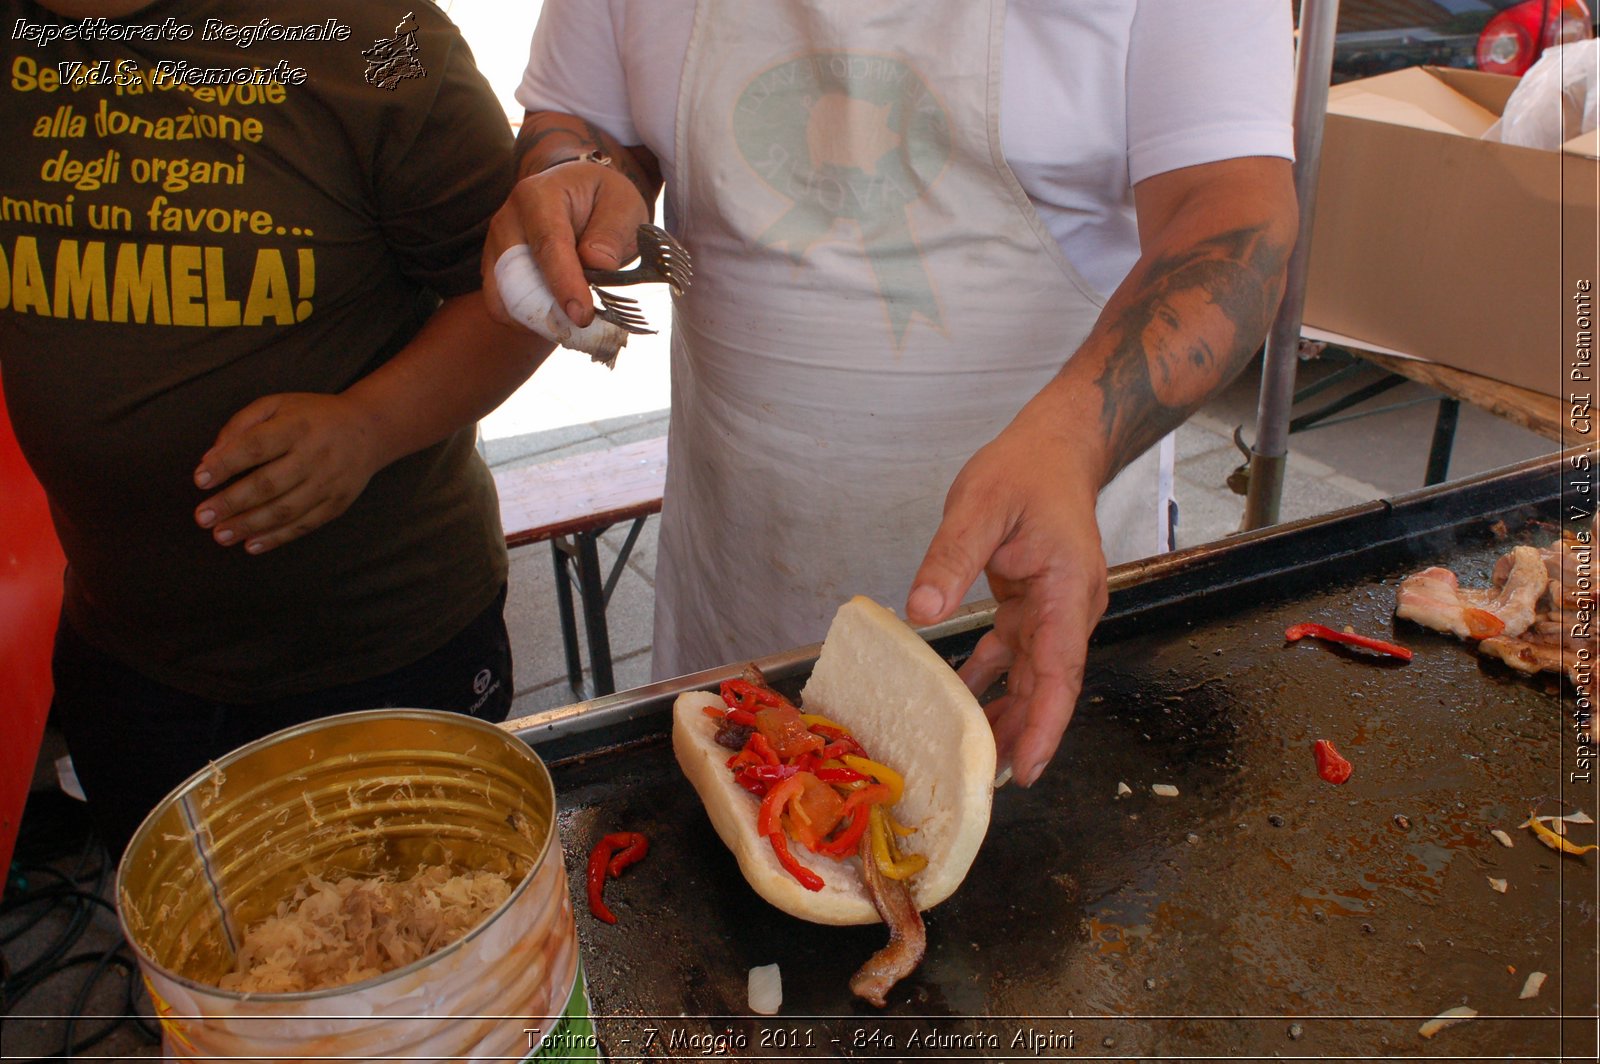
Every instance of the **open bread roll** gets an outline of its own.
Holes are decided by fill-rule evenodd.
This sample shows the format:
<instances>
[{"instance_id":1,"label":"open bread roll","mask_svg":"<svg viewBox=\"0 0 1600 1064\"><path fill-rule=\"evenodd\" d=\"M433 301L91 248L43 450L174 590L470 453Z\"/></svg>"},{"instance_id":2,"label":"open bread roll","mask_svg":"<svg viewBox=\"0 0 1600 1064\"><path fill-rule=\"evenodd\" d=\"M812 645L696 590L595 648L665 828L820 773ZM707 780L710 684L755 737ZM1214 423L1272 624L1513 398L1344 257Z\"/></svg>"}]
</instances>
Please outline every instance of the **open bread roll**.
<instances>
[{"instance_id":1,"label":"open bread roll","mask_svg":"<svg viewBox=\"0 0 1600 1064\"><path fill-rule=\"evenodd\" d=\"M801 712L821 715L849 729L873 758L903 774L906 788L892 815L917 832L899 841L902 852L926 856L928 865L908 881L917 909L924 910L947 898L962 883L988 829L997 754L991 730L976 700L952 670L926 642L888 610L866 598L857 596L841 607L829 628L818 662L801 695ZM823 890L810 892L781 867L768 841L757 833L758 799L737 784L726 764L732 751L715 743L716 722L703 712L704 706L725 707L716 693L692 692L679 696L674 706L673 745L676 758L697 791L719 836L734 854L745 877L763 898L792 916L826 925L876 924L881 921L862 884L858 858L834 859L791 845L793 856L824 879Z\"/></svg>"}]
</instances>

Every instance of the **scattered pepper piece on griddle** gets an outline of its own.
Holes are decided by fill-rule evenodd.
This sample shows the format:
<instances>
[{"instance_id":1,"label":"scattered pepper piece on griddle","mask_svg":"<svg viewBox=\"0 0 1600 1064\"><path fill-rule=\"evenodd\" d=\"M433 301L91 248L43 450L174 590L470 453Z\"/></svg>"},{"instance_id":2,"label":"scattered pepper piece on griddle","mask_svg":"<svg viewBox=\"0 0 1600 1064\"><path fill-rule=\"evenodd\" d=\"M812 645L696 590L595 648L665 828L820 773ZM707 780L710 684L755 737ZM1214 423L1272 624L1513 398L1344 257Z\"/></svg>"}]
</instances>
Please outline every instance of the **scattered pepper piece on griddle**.
<instances>
[{"instance_id":1,"label":"scattered pepper piece on griddle","mask_svg":"<svg viewBox=\"0 0 1600 1064\"><path fill-rule=\"evenodd\" d=\"M1413 656L1412 651L1400 645L1360 635L1354 632L1340 631L1318 623L1301 623L1289 627L1285 632L1285 639L1292 643L1308 636L1370 650L1405 661L1410 661Z\"/></svg>"},{"instance_id":2,"label":"scattered pepper piece on griddle","mask_svg":"<svg viewBox=\"0 0 1600 1064\"><path fill-rule=\"evenodd\" d=\"M587 900L591 913L598 919L609 924L617 924L617 918L605 904L603 898L603 886L607 877L616 878L626 868L642 859L648 853L648 838L639 832L621 832L604 835L590 852L586 881Z\"/></svg>"},{"instance_id":3,"label":"scattered pepper piece on griddle","mask_svg":"<svg viewBox=\"0 0 1600 1064\"><path fill-rule=\"evenodd\" d=\"M1313 743L1314 756L1319 776L1328 783L1337 785L1345 783L1351 777L1353 770L1352 764L1340 754L1329 740L1319 739Z\"/></svg>"}]
</instances>

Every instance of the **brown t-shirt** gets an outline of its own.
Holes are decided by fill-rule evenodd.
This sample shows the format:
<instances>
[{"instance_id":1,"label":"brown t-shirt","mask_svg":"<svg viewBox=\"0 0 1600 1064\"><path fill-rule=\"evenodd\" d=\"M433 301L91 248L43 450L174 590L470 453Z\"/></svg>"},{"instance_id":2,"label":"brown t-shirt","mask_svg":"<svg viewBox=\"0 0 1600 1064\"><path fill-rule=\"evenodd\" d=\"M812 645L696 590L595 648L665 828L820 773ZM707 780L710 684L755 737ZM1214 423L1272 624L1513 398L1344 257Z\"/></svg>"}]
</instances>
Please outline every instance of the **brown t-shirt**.
<instances>
[{"instance_id":1,"label":"brown t-shirt","mask_svg":"<svg viewBox=\"0 0 1600 1064\"><path fill-rule=\"evenodd\" d=\"M413 337L441 298L475 291L485 223L509 190L511 138L505 118L454 26L425 2L158 0L128 19L77 23L20 0L0 0L0 146L0 361L7 404L25 454L48 493L69 564L65 611L84 637L153 679L220 701L255 702L380 675L435 650L491 603L507 572L493 484L467 430L381 470L345 514L307 536L258 557L216 545L191 517L203 497L191 474L224 423L252 399L279 392L337 393L390 358ZM279 84L206 84L240 67L273 69ZM74 27L77 39L46 38ZM415 29L396 27L413 10Z\"/></svg>"}]
</instances>

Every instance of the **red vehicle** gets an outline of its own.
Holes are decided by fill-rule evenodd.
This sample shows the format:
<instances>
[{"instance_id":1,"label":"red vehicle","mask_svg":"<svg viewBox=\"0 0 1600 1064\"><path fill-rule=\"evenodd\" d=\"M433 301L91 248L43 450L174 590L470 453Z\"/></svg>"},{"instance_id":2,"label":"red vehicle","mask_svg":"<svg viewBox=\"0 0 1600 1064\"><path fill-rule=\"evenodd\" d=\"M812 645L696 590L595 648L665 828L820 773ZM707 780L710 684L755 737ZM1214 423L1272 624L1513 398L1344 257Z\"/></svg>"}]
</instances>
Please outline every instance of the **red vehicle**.
<instances>
[{"instance_id":1,"label":"red vehicle","mask_svg":"<svg viewBox=\"0 0 1600 1064\"><path fill-rule=\"evenodd\" d=\"M1515 76L1523 74L1547 47L1595 36L1595 17L1586 0L1341 0L1333 65L1334 82L1368 77L1404 67L1422 65L1470 68Z\"/></svg>"}]
</instances>

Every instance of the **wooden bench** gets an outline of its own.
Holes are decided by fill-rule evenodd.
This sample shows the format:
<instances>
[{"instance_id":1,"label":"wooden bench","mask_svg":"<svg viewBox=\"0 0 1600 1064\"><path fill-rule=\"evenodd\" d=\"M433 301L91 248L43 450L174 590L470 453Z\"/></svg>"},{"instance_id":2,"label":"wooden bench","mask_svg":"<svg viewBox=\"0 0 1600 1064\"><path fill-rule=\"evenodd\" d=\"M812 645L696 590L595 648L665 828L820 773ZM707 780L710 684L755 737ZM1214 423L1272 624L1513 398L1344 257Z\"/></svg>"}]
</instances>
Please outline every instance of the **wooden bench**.
<instances>
[{"instance_id":1,"label":"wooden bench","mask_svg":"<svg viewBox=\"0 0 1600 1064\"><path fill-rule=\"evenodd\" d=\"M664 436L547 462L498 471L494 474L507 547L518 547L548 540L552 545L557 597L569 684L578 698L596 697L616 691L606 619L607 604L648 516L660 512L666 465L666 440ZM633 521L610 573L602 579L597 547L598 536L622 521ZM592 690L584 685L572 588L577 587L592 674Z\"/></svg>"}]
</instances>

